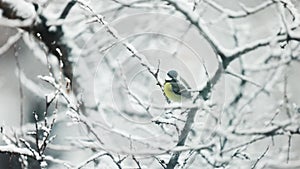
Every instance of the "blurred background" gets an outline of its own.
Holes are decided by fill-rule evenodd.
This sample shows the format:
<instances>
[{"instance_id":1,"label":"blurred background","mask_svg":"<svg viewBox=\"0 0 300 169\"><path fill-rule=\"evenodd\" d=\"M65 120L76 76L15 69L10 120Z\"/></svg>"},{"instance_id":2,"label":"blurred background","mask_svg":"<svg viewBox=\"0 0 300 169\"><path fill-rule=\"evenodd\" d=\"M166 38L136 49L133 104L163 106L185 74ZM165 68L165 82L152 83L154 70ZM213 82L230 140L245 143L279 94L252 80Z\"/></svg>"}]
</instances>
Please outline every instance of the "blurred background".
<instances>
[{"instance_id":1,"label":"blurred background","mask_svg":"<svg viewBox=\"0 0 300 169\"><path fill-rule=\"evenodd\" d=\"M217 58L212 48L199 32L196 27L191 25L182 14L176 12L163 1L120 1L110 0L86 2L95 12L103 17L121 38L117 43L104 26L97 22L90 12L80 5L75 5L66 19L62 21L56 19L69 1L62 0L34 0L40 7L43 14L48 17L50 25L62 24L64 32L69 41L76 44L77 48L73 50L74 74L81 83L82 99L89 108L99 104L102 110L89 112L88 118L92 120L95 128L105 143L104 149L121 155L129 151L138 153L147 152L160 153L159 147L171 148L176 144L178 131L173 127L168 125L164 130L152 120L169 118L181 128L185 124L174 117L182 118L186 117L175 110L171 116L161 109L154 108L168 105L156 80L140 62L145 63L153 69L159 68L158 80L163 83L167 71L174 69L178 71L180 76L184 77L194 90L200 90L217 69ZM278 109L282 111L283 89L283 77L287 76L287 91L289 102L297 108L300 98L299 80L300 66L298 61L279 67L280 71L260 71L261 65L267 57L272 56L275 64L279 58L287 54L288 50L280 47L280 44L272 44L248 53L231 63L228 69L238 73L243 69L249 72L245 75L261 86L267 81L273 81L264 87L272 94L259 94L248 106L247 102L258 89L255 85L246 85L242 91L240 83L240 79L224 74L212 92L212 103L216 105L216 115L221 115L225 122L233 117L241 118L242 129L263 128L266 122L265 118L273 115ZM52 87L48 84L40 80L37 76L50 74L45 57L55 61L54 55L44 53L45 46L28 33L12 27L0 26L0 102L0 114L1 124L7 131L12 132L17 131L21 124L30 124L34 122L32 111L42 115L46 108L44 95L54 92ZM203 21L211 33L222 46L230 50L237 46L241 46L262 38L273 36L283 28L276 5L272 5L255 14L235 19L222 18L221 13L206 2L199 1L194 11ZM91 141L82 125L75 124L65 115L67 108L62 100L58 114L62 119L56 123L52 134L57 135L53 147L46 151L53 156L74 163L90 157L96 151L92 149L80 147L82 142ZM242 11L244 6L251 8L264 4L265 0L231 0L225 1L215 0L214 3L234 11ZM266 159L274 160L277 153L287 152L287 136L279 136L273 139L273 147ZM252 159L256 159L265 149L266 145L270 145L270 138L244 149ZM0 168L21 168L17 156L4 154L0 154ZM298 150L299 136L292 136L290 161L299 161L299 154ZM124 46L122 42L131 43L142 57L142 62L131 54ZM203 118L205 113L200 113L194 129L212 121L207 118ZM232 169L244 164L253 164L254 161L238 160L227 166ZM153 164L148 156L141 156L140 160L152 168L162 168L157 164ZM243 94L241 101L235 107L230 104L241 90ZM290 47L298 58L299 48L298 42L291 42ZM120 133L147 143L146 145L133 141L128 141L127 137L123 137ZM300 1L290 0L296 11L300 8ZM15 41L7 50L3 48L13 36ZM31 162L29 168L40 168L37 162ZM187 168L194 168L203 163L203 159ZM286 120L284 113L279 113L277 120ZM106 158L102 166L113 167ZM188 9L192 10L194 2L187 2ZM49 169L61 166L50 162ZM240 142L249 141L250 137L241 139ZM123 162L133 167L132 161ZM168 156L162 155L161 159L168 160ZM25 115L22 123L20 111ZM228 124L224 123L220 126L226 128ZM65 145L65 149L54 145ZM291 18L290 14L286 12L287 18ZM143 103L138 102L135 97L139 98ZM147 111L142 105L150 107ZM200 134L196 133L194 142ZM279 159L284 159L286 155L282 155ZM134 150L129 145L134 144ZM246 115L239 117L239 113Z\"/></svg>"}]
</instances>

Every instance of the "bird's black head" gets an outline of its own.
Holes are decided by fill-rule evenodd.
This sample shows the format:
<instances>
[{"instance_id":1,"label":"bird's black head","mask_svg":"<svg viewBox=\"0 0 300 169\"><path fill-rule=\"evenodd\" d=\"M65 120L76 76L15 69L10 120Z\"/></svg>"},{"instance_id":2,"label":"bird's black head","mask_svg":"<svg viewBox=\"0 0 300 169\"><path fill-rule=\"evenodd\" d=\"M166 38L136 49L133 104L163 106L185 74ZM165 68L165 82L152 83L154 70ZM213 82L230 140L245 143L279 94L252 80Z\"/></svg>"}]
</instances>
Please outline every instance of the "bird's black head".
<instances>
[{"instance_id":1,"label":"bird's black head","mask_svg":"<svg viewBox=\"0 0 300 169\"><path fill-rule=\"evenodd\" d=\"M169 70L171 71L168 71L167 76L171 78L172 79L177 79L178 74L177 71L173 70Z\"/></svg>"}]
</instances>

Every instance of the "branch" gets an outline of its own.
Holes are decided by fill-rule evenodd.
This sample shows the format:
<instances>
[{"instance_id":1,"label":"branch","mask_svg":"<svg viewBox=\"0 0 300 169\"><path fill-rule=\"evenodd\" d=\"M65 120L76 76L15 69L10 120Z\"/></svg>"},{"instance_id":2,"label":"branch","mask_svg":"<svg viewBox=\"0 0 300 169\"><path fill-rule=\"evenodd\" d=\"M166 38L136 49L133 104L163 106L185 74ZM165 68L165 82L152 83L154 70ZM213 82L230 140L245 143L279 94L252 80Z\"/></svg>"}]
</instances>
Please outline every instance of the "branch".
<instances>
[{"instance_id":1,"label":"branch","mask_svg":"<svg viewBox=\"0 0 300 169\"><path fill-rule=\"evenodd\" d=\"M70 56L71 48L67 41L65 41L64 33L60 27L51 27L46 24L48 20L44 15L37 13L33 4L22 0L16 0L12 1L8 0L0 0L0 9L3 10L3 16L10 20L12 20L20 22L28 20L32 20L29 25L22 25L20 28L30 33L40 41L45 44L48 48L49 52L56 56L60 60L63 62L63 73L68 79L73 80L72 64L70 60ZM63 12L62 16L64 17L68 12ZM78 91L75 90L75 93L78 94Z\"/></svg>"},{"instance_id":2,"label":"branch","mask_svg":"<svg viewBox=\"0 0 300 169\"><path fill-rule=\"evenodd\" d=\"M0 56L10 49L10 47L14 45L22 36L22 32L18 32L18 33L8 38L8 39L4 45L0 47Z\"/></svg>"},{"instance_id":3,"label":"branch","mask_svg":"<svg viewBox=\"0 0 300 169\"><path fill-rule=\"evenodd\" d=\"M212 0L204 0L205 4L206 3L213 8L218 11L226 15L226 17L235 19L240 18L246 17L254 14L265 9L266 8L276 3L276 1L274 0L270 0L263 3L255 7L250 8L248 7L247 7L241 3L239 3L239 4L243 10L241 11L235 11L228 9L225 8L221 6Z\"/></svg>"},{"instance_id":4,"label":"branch","mask_svg":"<svg viewBox=\"0 0 300 169\"><path fill-rule=\"evenodd\" d=\"M26 148L20 148L13 145L3 145L5 146L0 146L0 153L7 153L19 155L23 155L29 157L35 158L34 154L28 149Z\"/></svg>"},{"instance_id":5,"label":"branch","mask_svg":"<svg viewBox=\"0 0 300 169\"><path fill-rule=\"evenodd\" d=\"M268 146L261 156L258 157L258 158L252 166L251 169L254 169L260 160L265 156L269 149L269 146Z\"/></svg>"},{"instance_id":6,"label":"branch","mask_svg":"<svg viewBox=\"0 0 300 169\"><path fill-rule=\"evenodd\" d=\"M71 0L66 6L59 18L61 19L65 19L74 5L75 5L77 1L75 0Z\"/></svg>"},{"instance_id":7,"label":"branch","mask_svg":"<svg viewBox=\"0 0 300 169\"><path fill-rule=\"evenodd\" d=\"M226 56L227 56L226 52L227 52L217 40L210 32L208 28L204 25L201 19L196 16L192 15L192 13L190 13L188 8L183 4L175 0L163 0L165 1L170 5L172 5L175 9L177 11L183 14L186 19L193 25L197 28L198 32L204 37L212 48L221 58L224 63L226 63Z\"/></svg>"},{"instance_id":8,"label":"branch","mask_svg":"<svg viewBox=\"0 0 300 169\"><path fill-rule=\"evenodd\" d=\"M172 0L163 0L165 1L170 5L174 7L176 11L181 13L191 24L195 26L200 34L204 37L215 52L215 53L219 55L222 61L223 67L224 69L234 60L242 55L251 51L253 51L261 47L264 47L269 45L274 42L282 42L290 40L300 41L300 35L297 34L292 31L295 27L290 27L289 34L289 36L286 36L287 30L286 32L282 32L274 37L274 36L267 37L247 44L243 46L234 48L235 49L227 49L222 46L218 41L211 33L202 20L202 19L190 12L188 7L181 2L180 1ZM273 1L268 2L266 4L253 10L253 12L256 12L257 10L261 10L270 5L274 3ZM221 6L220 9L222 9Z\"/></svg>"}]
</instances>

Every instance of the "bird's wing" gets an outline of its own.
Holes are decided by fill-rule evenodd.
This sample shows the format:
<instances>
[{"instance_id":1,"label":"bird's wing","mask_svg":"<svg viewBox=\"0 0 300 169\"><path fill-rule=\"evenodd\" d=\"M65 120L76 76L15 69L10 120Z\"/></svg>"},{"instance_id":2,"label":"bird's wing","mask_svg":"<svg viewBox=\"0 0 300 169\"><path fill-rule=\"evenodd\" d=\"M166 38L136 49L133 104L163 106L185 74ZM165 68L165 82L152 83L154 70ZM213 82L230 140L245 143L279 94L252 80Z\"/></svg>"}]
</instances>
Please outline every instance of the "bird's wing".
<instances>
[{"instance_id":1,"label":"bird's wing","mask_svg":"<svg viewBox=\"0 0 300 169\"><path fill-rule=\"evenodd\" d=\"M184 86L178 82L177 81L175 82L171 82L172 84L172 89L175 94L180 95L184 97L189 98L191 97L191 93L187 90L185 86Z\"/></svg>"},{"instance_id":2,"label":"bird's wing","mask_svg":"<svg viewBox=\"0 0 300 169\"><path fill-rule=\"evenodd\" d=\"M181 82L189 89L191 88L187 82L184 80L186 79L184 79L180 77L179 77Z\"/></svg>"},{"instance_id":3,"label":"bird's wing","mask_svg":"<svg viewBox=\"0 0 300 169\"><path fill-rule=\"evenodd\" d=\"M179 84L180 87L179 88L181 89L180 92L183 97L189 98L193 97L191 95L191 92L187 90L188 89L183 86L184 85Z\"/></svg>"},{"instance_id":4,"label":"bird's wing","mask_svg":"<svg viewBox=\"0 0 300 169\"><path fill-rule=\"evenodd\" d=\"M171 82L172 90L173 92L178 95L181 95L180 88L177 81L171 81L170 84Z\"/></svg>"}]
</instances>

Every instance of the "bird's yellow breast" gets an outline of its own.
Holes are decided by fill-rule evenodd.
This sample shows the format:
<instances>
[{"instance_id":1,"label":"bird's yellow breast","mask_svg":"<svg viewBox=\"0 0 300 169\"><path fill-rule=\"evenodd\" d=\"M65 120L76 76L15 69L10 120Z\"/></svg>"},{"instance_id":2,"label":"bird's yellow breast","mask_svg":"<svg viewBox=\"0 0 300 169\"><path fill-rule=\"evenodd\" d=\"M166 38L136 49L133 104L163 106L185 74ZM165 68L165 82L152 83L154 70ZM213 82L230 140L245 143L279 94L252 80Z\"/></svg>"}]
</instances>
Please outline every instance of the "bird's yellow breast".
<instances>
[{"instance_id":1,"label":"bird's yellow breast","mask_svg":"<svg viewBox=\"0 0 300 169\"><path fill-rule=\"evenodd\" d=\"M164 92L167 98L173 101L177 102L181 101L181 96L173 92L171 83L167 82L164 84Z\"/></svg>"}]
</instances>

